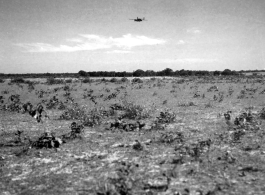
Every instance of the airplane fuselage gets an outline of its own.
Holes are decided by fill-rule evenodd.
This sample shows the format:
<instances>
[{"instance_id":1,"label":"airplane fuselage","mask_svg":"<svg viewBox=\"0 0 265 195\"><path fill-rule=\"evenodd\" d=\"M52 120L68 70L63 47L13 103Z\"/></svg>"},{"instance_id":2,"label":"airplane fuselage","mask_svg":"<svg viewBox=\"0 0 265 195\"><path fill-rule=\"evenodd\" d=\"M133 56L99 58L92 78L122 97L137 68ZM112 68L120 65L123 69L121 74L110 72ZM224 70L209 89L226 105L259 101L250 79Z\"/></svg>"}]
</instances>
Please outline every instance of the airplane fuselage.
<instances>
[{"instance_id":1,"label":"airplane fuselage","mask_svg":"<svg viewBox=\"0 0 265 195\"><path fill-rule=\"evenodd\" d=\"M134 20L134 22L141 22L145 20L145 18L138 18L138 17L135 19L131 19L129 20Z\"/></svg>"}]
</instances>

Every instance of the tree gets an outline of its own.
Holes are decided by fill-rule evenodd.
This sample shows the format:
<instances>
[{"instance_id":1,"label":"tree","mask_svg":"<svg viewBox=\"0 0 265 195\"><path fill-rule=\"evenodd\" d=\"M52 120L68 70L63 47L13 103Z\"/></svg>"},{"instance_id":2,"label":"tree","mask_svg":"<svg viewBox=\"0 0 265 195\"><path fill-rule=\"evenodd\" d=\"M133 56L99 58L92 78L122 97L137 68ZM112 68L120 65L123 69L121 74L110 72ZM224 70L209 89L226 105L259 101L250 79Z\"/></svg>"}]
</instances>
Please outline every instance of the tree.
<instances>
[{"instance_id":1,"label":"tree","mask_svg":"<svg viewBox=\"0 0 265 195\"><path fill-rule=\"evenodd\" d=\"M181 69L178 74L181 76L187 76L191 75L192 71Z\"/></svg>"},{"instance_id":2,"label":"tree","mask_svg":"<svg viewBox=\"0 0 265 195\"><path fill-rule=\"evenodd\" d=\"M140 69L137 70L133 72L133 76L137 77L141 77L145 76L145 71L144 71Z\"/></svg>"},{"instance_id":3,"label":"tree","mask_svg":"<svg viewBox=\"0 0 265 195\"><path fill-rule=\"evenodd\" d=\"M215 76L219 76L221 73L221 71L217 71L217 70L213 72L214 77Z\"/></svg>"},{"instance_id":4,"label":"tree","mask_svg":"<svg viewBox=\"0 0 265 195\"><path fill-rule=\"evenodd\" d=\"M221 74L225 76L230 75L232 75L232 71L229 69L225 69Z\"/></svg>"},{"instance_id":5,"label":"tree","mask_svg":"<svg viewBox=\"0 0 265 195\"><path fill-rule=\"evenodd\" d=\"M145 72L145 76L156 76L156 72L152 70L146 70Z\"/></svg>"},{"instance_id":6,"label":"tree","mask_svg":"<svg viewBox=\"0 0 265 195\"><path fill-rule=\"evenodd\" d=\"M89 76L90 75L86 72L82 70L81 69L78 73L80 76L85 77Z\"/></svg>"},{"instance_id":7,"label":"tree","mask_svg":"<svg viewBox=\"0 0 265 195\"><path fill-rule=\"evenodd\" d=\"M165 76L172 76L173 72L173 70L169 68L167 68L162 71L163 72Z\"/></svg>"}]
</instances>

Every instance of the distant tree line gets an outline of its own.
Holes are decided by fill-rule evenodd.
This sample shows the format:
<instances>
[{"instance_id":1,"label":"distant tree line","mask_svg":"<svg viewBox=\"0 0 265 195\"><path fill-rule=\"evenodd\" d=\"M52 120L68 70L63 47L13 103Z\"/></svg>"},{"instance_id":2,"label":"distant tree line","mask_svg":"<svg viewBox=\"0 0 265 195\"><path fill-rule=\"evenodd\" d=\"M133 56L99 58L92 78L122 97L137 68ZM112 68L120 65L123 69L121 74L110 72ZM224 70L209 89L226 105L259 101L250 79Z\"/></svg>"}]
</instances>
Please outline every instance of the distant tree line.
<instances>
[{"instance_id":1,"label":"distant tree line","mask_svg":"<svg viewBox=\"0 0 265 195\"><path fill-rule=\"evenodd\" d=\"M132 72L128 72L124 71L123 72L109 71L95 71L87 72L83 70L81 70L77 73L38 73L16 74L8 74L0 73L0 78L15 78L19 77L24 78L52 78L50 77L57 78L67 78L88 77L144 77L165 76L219 76L230 76L241 75L248 72L265 72L265 70L246 70L236 71L228 69L221 71L215 70L217 71L197 70L187 70L183 69L174 71L170 68L166 68L165 70L159 71L147 70L145 71L141 69L138 69Z\"/></svg>"},{"instance_id":2,"label":"distant tree line","mask_svg":"<svg viewBox=\"0 0 265 195\"><path fill-rule=\"evenodd\" d=\"M144 77L163 76L216 76L225 75L223 76L232 75L239 75L240 73L236 71L232 71L228 69L226 69L223 71L216 71L196 70L197 71L189 70L183 70L185 69L173 71L172 69L168 68L165 69L161 71L146 70L146 71L139 69L133 72L125 72L127 71L122 72L108 71L110 72L104 71L98 71L88 72L82 71L84 70L79 71L79 75L85 77L134 77Z\"/></svg>"},{"instance_id":3,"label":"distant tree line","mask_svg":"<svg viewBox=\"0 0 265 195\"><path fill-rule=\"evenodd\" d=\"M242 73L246 73L259 72L265 72L265 70L241 70L238 72Z\"/></svg>"},{"instance_id":4,"label":"distant tree line","mask_svg":"<svg viewBox=\"0 0 265 195\"><path fill-rule=\"evenodd\" d=\"M15 78L19 77L24 78L52 78L50 77L59 78L75 78L79 76L79 74L77 73L35 73L19 74L8 74L0 73L0 78Z\"/></svg>"}]
</instances>

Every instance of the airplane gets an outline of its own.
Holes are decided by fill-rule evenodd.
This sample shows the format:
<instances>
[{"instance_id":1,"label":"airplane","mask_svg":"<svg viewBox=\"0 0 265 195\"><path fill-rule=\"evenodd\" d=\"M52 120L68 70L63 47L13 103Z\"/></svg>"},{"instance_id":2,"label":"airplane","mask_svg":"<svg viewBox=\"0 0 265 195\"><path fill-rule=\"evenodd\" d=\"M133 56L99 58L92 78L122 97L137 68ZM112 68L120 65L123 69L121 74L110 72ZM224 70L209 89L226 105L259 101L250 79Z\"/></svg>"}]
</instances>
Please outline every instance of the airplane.
<instances>
[{"instance_id":1,"label":"airplane","mask_svg":"<svg viewBox=\"0 0 265 195\"><path fill-rule=\"evenodd\" d=\"M138 18L134 19L128 19L131 20L135 20L133 21L137 22L148 21L144 19L146 18L145 17L141 18L136 17Z\"/></svg>"}]
</instances>

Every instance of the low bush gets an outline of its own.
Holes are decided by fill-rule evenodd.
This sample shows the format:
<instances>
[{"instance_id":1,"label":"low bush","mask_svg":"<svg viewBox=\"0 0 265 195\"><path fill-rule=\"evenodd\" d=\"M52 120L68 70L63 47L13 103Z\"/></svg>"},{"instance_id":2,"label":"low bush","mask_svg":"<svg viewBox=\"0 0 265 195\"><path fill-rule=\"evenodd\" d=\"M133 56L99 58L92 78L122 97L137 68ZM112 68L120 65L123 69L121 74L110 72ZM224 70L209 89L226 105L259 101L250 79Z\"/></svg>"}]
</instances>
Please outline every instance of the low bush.
<instances>
[{"instance_id":1,"label":"low bush","mask_svg":"<svg viewBox=\"0 0 265 195\"><path fill-rule=\"evenodd\" d=\"M44 133L38 138L39 139L31 143L31 147L34 147L38 149L45 148L59 148L59 146L64 142L61 139L55 136L55 133L47 132Z\"/></svg>"},{"instance_id":2,"label":"low bush","mask_svg":"<svg viewBox=\"0 0 265 195\"><path fill-rule=\"evenodd\" d=\"M144 81L139 78L136 78L132 79L132 82L135 83L144 83L142 82Z\"/></svg>"},{"instance_id":3,"label":"low bush","mask_svg":"<svg viewBox=\"0 0 265 195\"><path fill-rule=\"evenodd\" d=\"M23 83L30 85L34 85L35 83L33 81L27 80Z\"/></svg>"},{"instance_id":4,"label":"low bush","mask_svg":"<svg viewBox=\"0 0 265 195\"><path fill-rule=\"evenodd\" d=\"M157 118L156 123L165 124L171 123L175 122L176 118L176 114L173 112L166 111L164 112L160 112L160 116L158 117Z\"/></svg>"},{"instance_id":5,"label":"low bush","mask_svg":"<svg viewBox=\"0 0 265 195\"><path fill-rule=\"evenodd\" d=\"M32 82L28 83L28 88L29 92L33 91L35 89L34 84L35 83Z\"/></svg>"},{"instance_id":6,"label":"low bush","mask_svg":"<svg viewBox=\"0 0 265 195\"><path fill-rule=\"evenodd\" d=\"M88 112L83 108L80 107L76 105L77 106L75 106L71 108L67 108L64 112L59 118L61 120L77 120L81 121L82 125L87 126L93 127L97 125L101 124L103 117L104 114L103 114L102 110L98 109L94 109L89 112Z\"/></svg>"},{"instance_id":7,"label":"low bush","mask_svg":"<svg viewBox=\"0 0 265 195\"><path fill-rule=\"evenodd\" d=\"M102 77L101 82L107 82L107 79L103 78Z\"/></svg>"},{"instance_id":8,"label":"low bush","mask_svg":"<svg viewBox=\"0 0 265 195\"><path fill-rule=\"evenodd\" d=\"M90 78L86 78L81 82L86 83L91 83L91 79Z\"/></svg>"},{"instance_id":9,"label":"low bush","mask_svg":"<svg viewBox=\"0 0 265 195\"><path fill-rule=\"evenodd\" d=\"M69 85L65 85L63 88L64 91L69 91L70 90L70 86Z\"/></svg>"},{"instance_id":10,"label":"low bush","mask_svg":"<svg viewBox=\"0 0 265 195\"><path fill-rule=\"evenodd\" d=\"M73 82L72 79L67 79L66 78L65 83L72 83Z\"/></svg>"},{"instance_id":11,"label":"low bush","mask_svg":"<svg viewBox=\"0 0 265 195\"><path fill-rule=\"evenodd\" d=\"M59 84L63 84L64 82L64 80L62 79L56 79L52 77L51 78L47 78L46 84L47 83L49 85Z\"/></svg>"},{"instance_id":12,"label":"low bush","mask_svg":"<svg viewBox=\"0 0 265 195\"><path fill-rule=\"evenodd\" d=\"M151 113L151 110L144 107L145 106L136 105L131 102L124 102L124 110L125 112L123 116L125 118L140 120L141 119L149 118Z\"/></svg>"},{"instance_id":13,"label":"low bush","mask_svg":"<svg viewBox=\"0 0 265 195\"><path fill-rule=\"evenodd\" d=\"M82 119L81 120L83 125L86 126L93 127L101 124L102 122L103 116L103 112L102 114L101 110L97 109L93 109L91 112L86 115L83 115Z\"/></svg>"},{"instance_id":14,"label":"low bush","mask_svg":"<svg viewBox=\"0 0 265 195\"><path fill-rule=\"evenodd\" d=\"M169 131L171 132L163 132L160 137L159 140L159 142L164 143L173 143L174 141L183 142L184 136L181 132Z\"/></svg>"},{"instance_id":15,"label":"low bush","mask_svg":"<svg viewBox=\"0 0 265 195\"><path fill-rule=\"evenodd\" d=\"M195 102L189 102L185 103L186 102L182 103L179 103L178 106L180 107L184 107L197 106L193 103Z\"/></svg>"},{"instance_id":16,"label":"low bush","mask_svg":"<svg viewBox=\"0 0 265 195\"><path fill-rule=\"evenodd\" d=\"M128 78L124 77L123 78L122 77L120 81L123 82L128 82L130 80Z\"/></svg>"},{"instance_id":17,"label":"low bush","mask_svg":"<svg viewBox=\"0 0 265 195\"><path fill-rule=\"evenodd\" d=\"M259 112L259 116L261 119L265 119L265 108L261 108L263 109Z\"/></svg>"},{"instance_id":18,"label":"low bush","mask_svg":"<svg viewBox=\"0 0 265 195\"><path fill-rule=\"evenodd\" d=\"M71 108L67 108L64 112L59 118L59 119L64 120L78 120L82 119L85 114L86 116L85 110L77 106L75 106Z\"/></svg>"},{"instance_id":19,"label":"low bush","mask_svg":"<svg viewBox=\"0 0 265 195\"><path fill-rule=\"evenodd\" d=\"M177 84L181 84L185 83L185 79L181 79L177 81Z\"/></svg>"},{"instance_id":20,"label":"low bush","mask_svg":"<svg viewBox=\"0 0 265 195\"><path fill-rule=\"evenodd\" d=\"M13 78L13 80L12 78L10 82L13 83L25 83L25 80L22 78Z\"/></svg>"},{"instance_id":21,"label":"low bush","mask_svg":"<svg viewBox=\"0 0 265 195\"><path fill-rule=\"evenodd\" d=\"M111 77L110 82L114 83L118 81L118 79L116 78L112 78Z\"/></svg>"}]
</instances>

